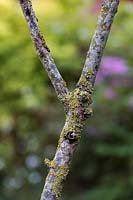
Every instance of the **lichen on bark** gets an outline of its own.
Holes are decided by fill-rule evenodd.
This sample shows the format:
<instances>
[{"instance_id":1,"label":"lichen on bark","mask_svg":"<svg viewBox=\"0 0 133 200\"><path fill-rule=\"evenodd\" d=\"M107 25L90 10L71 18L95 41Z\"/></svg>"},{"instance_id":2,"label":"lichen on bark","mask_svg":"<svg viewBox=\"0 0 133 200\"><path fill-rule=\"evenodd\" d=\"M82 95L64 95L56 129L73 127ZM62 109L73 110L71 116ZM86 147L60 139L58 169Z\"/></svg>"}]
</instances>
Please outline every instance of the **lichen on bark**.
<instances>
[{"instance_id":1,"label":"lichen on bark","mask_svg":"<svg viewBox=\"0 0 133 200\"><path fill-rule=\"evenodd\" d=\"M63 164L60 166L57 165L55 160L50 161L49 159L45 159L45 164L51 169L52 167L52 172L49 173L49 176L53 175L54 177L53 184L52 189L53 187L53 191L57 199L58 198L61 196L62 186L63 188L63 182L66 178L67 175L69 171L69 163L67 164Z\"/></svg>"},{"instance_id":2,"label":"lichen on bark","mask_svg":"<svg viewBox=\"0 0 133 200\"><path fill-rule=\"evenodd\" d=\"M79 142L81 137L81 133L85 120L92 115L92 109L90 106L92 103L92 96L94 89L94 85L96 76L100 63L105 46L110 30L115 14L117 11L119 0L104 0L102 5L101 12L99 16L97 25L85 62L80 78L74 91L70 92L67 87L66 84L58 70L51 56L49 48L48 48L39 28L37 19L30 0L19 0L21 7L28 25L32 40L35 46L38 55L54 87L56 92L59 99L63 104L66 115L66 121L61 133L60 137L55 155L52 161L45 159L45 164L49 167L49 172L45 182L44 188L41 196L41 200L57 200L61 195L63 185L63 181L65 180L69 170L71 160L76 147Z\"/></svg>"}]
</instances>

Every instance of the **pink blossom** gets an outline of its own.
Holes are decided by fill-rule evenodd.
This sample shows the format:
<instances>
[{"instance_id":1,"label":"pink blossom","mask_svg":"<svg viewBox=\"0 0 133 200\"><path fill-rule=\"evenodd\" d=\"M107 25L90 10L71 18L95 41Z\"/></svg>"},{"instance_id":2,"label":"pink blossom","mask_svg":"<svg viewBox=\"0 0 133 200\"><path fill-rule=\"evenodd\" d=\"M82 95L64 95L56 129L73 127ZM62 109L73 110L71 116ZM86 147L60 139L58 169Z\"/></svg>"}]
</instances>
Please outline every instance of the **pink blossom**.
<instances>
[{"instance_id":1,"label":"pink blossom","mask_svg":"<svg viewBox=\"0 0 133 200\"><path fill-rule=\"evenodd\" d=\"M115 75L119 76L123 76L128 74L128 67L124 59L118 57L108 56L106 58L105 56L102 60L100 69L97 75L96 81L99 82L101 82L103 80L107 77Z\"/></svg>"},{"instance_id":2,"label":"pink blossom","mask_svg":"<svg viewBox=\"0 0 133 200\"><path fill-rule=\"evenodd\" d=\"M115 57L111 57L111 56L109 57L104 57L102 61L102 73L105 75L123 75L127 74L128 70L128 68L125 61L121 58Z\"/></svg>"}]
</instances>

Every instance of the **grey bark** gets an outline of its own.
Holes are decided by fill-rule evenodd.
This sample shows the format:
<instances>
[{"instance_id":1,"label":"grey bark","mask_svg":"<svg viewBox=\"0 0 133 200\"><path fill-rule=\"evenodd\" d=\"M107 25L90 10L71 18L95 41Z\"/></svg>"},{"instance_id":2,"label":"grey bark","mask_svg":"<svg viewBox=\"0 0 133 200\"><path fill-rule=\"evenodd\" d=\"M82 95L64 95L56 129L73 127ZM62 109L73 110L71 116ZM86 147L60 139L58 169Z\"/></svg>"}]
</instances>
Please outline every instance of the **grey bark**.
<instances>
[{"instance_id":1,"label":"grey bark","mask_svg":"<svg viewBox=\"0 0 133 200\"><path fill-rule=\"evenodd\" d=\"M119 3L119 0L105 0L102 5L101 12L98 18L97 26L93 37L90 46L88 53L87 51L87 56L85 62L85 64L83 68L82 75L83 75L87 76L90 71L92 71L94 72L93 76L88 80L94 85L95 80L97 72L99 68L101 59L102 57L103 51L105 47L110 31L112 23L113 23L114 17L117 11Z\"/></svg>"},{"instance_id":2,"label":"grey bark","mask_svg":"<svg viewBox=\"0 0 133 200\"><path fill-rule=\"evenodd\" d=\"M45 159L45 162L49 168L49 172L45 182L44 188L41 196L41 200L58 200L61 194L63 183L69 171L70 163L72 159L75 150L80 140L81 134L85 119L92 115L92 110L90 106L92 102L91 96L94 90L94 85L96 76L100 63L102 56L110 30L113 20L118 8L119 0L104 0L98 20L97 26L88 52L81 76L74 91L70 92L67 88L65 83L58 70L50 54L50 51L47 46L40 32L38 25L38 21L33 10L31 2L28 0L19 0L21 6L30 31L32 40L34 44L39 57L49 76L54 87L61 102L63 102L66 115L66 121L64 126L59 140L57 149L54 157L52 161Z\"/></svg>"},{"instance_id":3,"label":"grey bark","mask_svg":"<svg viewBox=\"0 0 133 200\"><path fill-rule=\"evenodd\" d=\"M38 25L38 20L32 7L32 4L30 0L19 0L20 4L24 14L31 36L31 38L36 49L36 51L41 61L43 66L47 72L50 79L54 87L57 94L61 99L67 94L68 90L66 84L58 70L51 56L50 51L44 39L42 33L41 35L40 29Z\"/></svg>"}]
</instances>

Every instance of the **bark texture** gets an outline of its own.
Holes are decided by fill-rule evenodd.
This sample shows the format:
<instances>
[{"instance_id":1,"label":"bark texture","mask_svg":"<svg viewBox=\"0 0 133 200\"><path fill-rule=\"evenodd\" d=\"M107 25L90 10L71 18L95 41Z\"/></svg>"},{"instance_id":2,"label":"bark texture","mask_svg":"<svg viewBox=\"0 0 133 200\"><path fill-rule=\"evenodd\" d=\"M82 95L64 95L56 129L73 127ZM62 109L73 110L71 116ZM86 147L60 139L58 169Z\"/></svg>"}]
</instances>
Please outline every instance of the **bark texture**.
<instances>
[{"instance_id":1,"label":"bark texture","mask_svg":"<svg viewBox=\"0 0 133 200\"><path fill-rule=\"evenodd\" d=\"M64 109L66 114L66 121L61 133L54 159L51 161L45 158L45 163L49 168L49 172L45 182L44 188L41 196L41 200L56 200L60 198L64 180L65 180L68 173L71 160L72 160L73 154L80 140L81 134L85 119L92 115L92 109L90 106L92 102L91 96L94 90L94 84L96 76L100 63L102 56L110 30L113 20L118 8L119 0L104 0L98 20L97 26L88 52L81 76L74 91L72 92L69 91L54 62L50 54L50 51L47 46L38 26L38 21L33 10L30 0L19 0L21 6L30 31L32 40L35 46L37 52L41 61L47 72L56 91L59 98L64 105Z\"/></svg>"},{"instance_id":2,"label":"bark texture","mask_svg":"<svg viewBox=\"0 0 133 200\"><path fill-rule=\"evenodd\" d=\"M86 56L85 64L83 68L82 74L81 78L83 76L88 77L88 81L89 81L94 85L95 80L97 72L99 67L103 52L104 49L110 32L111 26L113 22L114 17L117 11L119 3L119 0L104 0L102 6L100 15L99 15L96 29L90 45L90 47L87 53L87 58ZM93 71L93 75L91 77L90 75Z\"/></svg>"},{"instance_id":3,"label":"bark texture","mask_svg":"<svg viewBox=\"0 0 133 200\"><path fill-rule=\"evenodd\" d=\"M60 99L66 95L68 91L66 84L58 70L51 56L50 51L44 39L42 33L41 35L40 29L38 25L38 20L32 7L31 1L29 0L19 0L20 4L24 14L25 18L27 22L30 33L31 34L31 38L33 42L36 49L36 51L39 57L41 62L42 62L43 66L47 72L49 77L50 78L53 85L57 94L60 98Z\"/></svg>"}]
</instances>

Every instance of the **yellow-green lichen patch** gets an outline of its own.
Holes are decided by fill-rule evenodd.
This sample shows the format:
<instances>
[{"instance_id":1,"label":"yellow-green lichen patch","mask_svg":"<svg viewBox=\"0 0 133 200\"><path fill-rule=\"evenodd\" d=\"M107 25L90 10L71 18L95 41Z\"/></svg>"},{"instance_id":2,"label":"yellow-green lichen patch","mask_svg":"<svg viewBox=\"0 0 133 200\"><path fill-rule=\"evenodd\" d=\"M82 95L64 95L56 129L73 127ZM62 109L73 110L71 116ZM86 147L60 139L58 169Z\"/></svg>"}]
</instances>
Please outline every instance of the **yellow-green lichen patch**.
<instances>
[{"instance_id":1,"label":"yellow-green lichen patch","mask_svg":"<svg viewBox=\"0 0 133 200\"><path fill-rule=\"evenodd\" d=\"M81 82L84 86L86 90L82 90L82 88L78 87L72 92L65 97L65 101L67 102L68 110L66 117L66 122L61 134L59 141L58 146L59 147L63 141L63 140L67 139L71 144L73 143L77 144L79 141L81 137L81 131L83 126L84 120L90 116L91 116L92 112L92 110L89 106L92 102L91 96L93 89L92 84L86 80L87 79L83 76L82 75Z\"/></svg>"},{"instance_id":2,"label":"yellow-green lichen patch","mask_svg":"<svg viewBox=\"0 0 133 200\"><path fill-rule=\"evenodd\" d=\"M86 109L84 113L84 118L86 119L94 114L93 113L92 107L91 109L90 107Z\"/></svg>"},{"instance_id":3,"label":"yellow-green lichen patch","mask_svg":"<svg viewBox=\"0 0 133 200\"><path fill-rule=\"evenodd\" d=\"M48 180L49 176L53 175L51 176L55 177L53 179L53 190L56 197L57 198L59 198L61 193L62 188L62 184L63 180L65 180L69 170L69 168L67 164L65 165L66 164L59 166L57 165L55 161L55 160L50 161L50 160L46 158L44 162L45 162L45 163L49 168L53 168L53 170L51 169L47 178Z\"/></svg>"},{"instance_id":4,"label":"yellow-green lichen patch","mask_svg":"<svg viewBox=\"0 0 133 200\"><path fill-rule=\"evenodd\" d=\"M79 82L77 86L80 87L80 86L83 87L81 86L87 87L88 86L88 82L85 76L83 75L81 75Z\"/></svg>"},{"instance_id":5,"label":"yellow-green lichen patch","mask_svg":"<svg viewBox=\"0 0 133 200\"><path fill-rule=\"evenodd\" d=\"M91 94L89 92L81 90L78 95L78 100L84 104L87 103L88 105L92 103L92 101Z\"/></svg>"},{"instance_id":6,"label":"yellow-green lichen patch","mask_svg":"<svg viewBox=\"0 0 133 200\"><path fill-rule=\"evenodd\" d=\"M77 86L80 88L81 88L82 91L82 89L88 91L91 95L93 93L94 89L94 88L92 84L88 79L87 81L87 77L85 75L81 75L79 82ZM94 73L93 71L92 73ZM92 75L91 74L91 76L92 76Z\"/></svg>"},{"instance_id":7,"label":"yellow-green lichen patch","mask_svg":"<svg viewBox=\"0 0 133 200\"><path fill-rule=\"evenodd\" d=\"M65 101L67 102L68 106L68 111L66 117L66 122L61 134L58 145L58 147L60 146L64 139L68 139L70 143L77 143L79 140L81 136L81 130L83 125L83 121L79 117L79 110L81 106L81 102L79 101L77 97L78 97L80 91L79 88L76 88L75 90L65 97ZM73 136L73 140L72 138Z\"/></svg>"},{"instance_id":8,"label":"yellow-green lichen patch","mask_svg":"<svg viewBox=\"0 0 133 200\"><path fill-rule=\"evenodd\" d=\"M56 173L55 178L54 176L53 189L54 193L57 199L59 199L60 195L61 197L62 186L63 188L62 183L64 180L65 180L67 175L69 171L69 166L64 164L65 165L58 166L56 170L57 170Z\"/></svg>"},{"instance_id":9,"label":"yellow-green lichen patch","mask_svg":"<svg viewBox=\"0 0 133 200\"><path fill-rule=\"evenodd\" d=\"M80 139L81 135L81 131L83 122L81 122L81 125L79 122L77 118L73 116L74 117L67 117L65 126L64 127L61 133L58 145L58 149L59 148L61 144L64 141L62 140L67 140L71 143L78 143Z\"/></svg>"},{"instance_id":10,"label":"yellow-green lichen patch","mask_svg":"<svg viewBox=\"0 0 133 200\"><path fill-rule=\"evenodd\" d=\"M92 78L95 74L94 70L91 68L90 68L86 74L86 77L88 80Z\"/></svg>"},{"instance_id":11,"label":"yellow-green lichen patch","mask_svg":"<svg viewBox=\"0 0 133 200\"><path fill-rule=\"evenodd\" d=\"M56 168L56 164L55 160L50 161L49 159L45 158L44 163L50 168Z\"/></svg>"}]
</instances>

